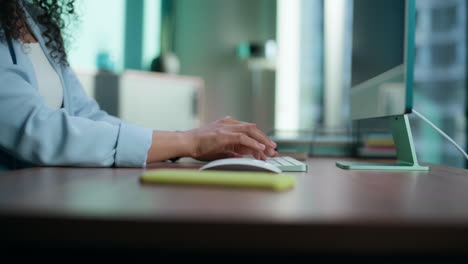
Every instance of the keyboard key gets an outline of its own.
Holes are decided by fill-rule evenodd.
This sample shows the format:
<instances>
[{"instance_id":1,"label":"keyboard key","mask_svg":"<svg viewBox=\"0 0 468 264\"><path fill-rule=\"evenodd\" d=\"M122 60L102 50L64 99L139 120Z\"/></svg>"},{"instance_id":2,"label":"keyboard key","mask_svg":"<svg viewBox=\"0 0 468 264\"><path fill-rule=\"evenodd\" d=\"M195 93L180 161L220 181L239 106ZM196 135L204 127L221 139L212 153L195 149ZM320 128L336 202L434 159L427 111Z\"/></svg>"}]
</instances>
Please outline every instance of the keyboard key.
<instances>
[{"instance_id":1,"label":"keyboard key","mask_svg":"<svg viewBox=\"0 0 468 264\"><path fill-rule=\"evenodd\" d=\"M307 171L307 165L291 157L284 156L282 157L267 158L266 162L278 167L279 168L283 171L293 171L300 172Z\"/></svg>"}]
</instances>

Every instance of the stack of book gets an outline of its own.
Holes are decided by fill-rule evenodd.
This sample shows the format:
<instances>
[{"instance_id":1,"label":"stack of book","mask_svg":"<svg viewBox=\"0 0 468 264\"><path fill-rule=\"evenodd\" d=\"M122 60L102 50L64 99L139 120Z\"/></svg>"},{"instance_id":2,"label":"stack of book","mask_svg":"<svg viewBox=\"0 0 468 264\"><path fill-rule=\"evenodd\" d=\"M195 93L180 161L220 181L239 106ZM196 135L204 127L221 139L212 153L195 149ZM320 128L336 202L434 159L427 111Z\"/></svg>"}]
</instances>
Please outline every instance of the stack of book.
<instances>
[{"instance_id":1,"label":"stack of book","mask_svg":"<svg viewBox=\"0 0 468 264\"><path fill-rule=\"evenodd\" d=\"M362 137L362 146L358 150L358 154L360 157L373 158L392 158L396 157L396 149L394 143L393 138L391 134L368 134Z\"/></svg>"}]
</instances>

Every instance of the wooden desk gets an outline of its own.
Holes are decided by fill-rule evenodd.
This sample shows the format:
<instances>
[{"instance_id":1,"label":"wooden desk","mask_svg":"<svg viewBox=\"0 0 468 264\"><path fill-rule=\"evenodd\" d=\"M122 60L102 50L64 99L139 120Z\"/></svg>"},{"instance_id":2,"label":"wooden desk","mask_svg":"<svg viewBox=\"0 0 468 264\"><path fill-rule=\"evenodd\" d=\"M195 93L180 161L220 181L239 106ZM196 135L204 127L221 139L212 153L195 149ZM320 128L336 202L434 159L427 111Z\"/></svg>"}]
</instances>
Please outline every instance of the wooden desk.
<instances>
[{"instance_id":1,"label":"wooden desk","mask_svg":"<svg viewBox=\"0 0 468 264\"><path fill-rule=\"evenodd\" d=\"M297 173L297 184L294 189L284 192L275 192L263 190L216 188L141 184L138 179L143 169L35 168L0 174L0 240L5 244L36 243L101 247L212 250L250 252L270 252L336 254L369 254L388 255L423 254L427 256L446 254L468 255L468 170L433 165L430 172L401 173L397 172L345 171L334 166L335 159L313 158L307 161L310 167L309 173ZM165 162L154 167L176 166L197 168L201 164L189 163L174 165Z\"/></svg>"}]
</instances>

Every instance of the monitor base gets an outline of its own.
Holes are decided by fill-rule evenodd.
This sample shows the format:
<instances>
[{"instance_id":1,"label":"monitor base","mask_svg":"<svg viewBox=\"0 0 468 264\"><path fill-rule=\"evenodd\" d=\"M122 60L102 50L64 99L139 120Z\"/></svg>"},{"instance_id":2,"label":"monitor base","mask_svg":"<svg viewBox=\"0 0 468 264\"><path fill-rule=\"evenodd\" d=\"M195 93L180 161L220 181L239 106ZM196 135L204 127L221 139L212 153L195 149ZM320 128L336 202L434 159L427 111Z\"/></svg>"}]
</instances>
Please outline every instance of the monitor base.
<instances>
[{"instance_id":1,"label":"monitor base","mask_svg":"<svg viewBox=\"0 0 468 264\"><path fill-rule=\"evenodd\" d=\"M343 169L352 170L371 170L394 171L427 171L431 168L419 165L416 154L408 116L408 114L390 117L392 132L393 137L397 153L397 161L394 163L383 163L361 162L337 162L336 166Z\"/></svg>"},{"instance_id":2,"label":"monitor base","mask_svg":"<svg viewBox=\"0 0 468 264\"><path fill-rule=\"evenodd\" d=\"M426 166L422 166L418 164L416 165L396 163L362 162L336 162L336 166L342 169L351 170L371 170L394 171L428 171L430 167Z\"/></svg>"}]
</instances>

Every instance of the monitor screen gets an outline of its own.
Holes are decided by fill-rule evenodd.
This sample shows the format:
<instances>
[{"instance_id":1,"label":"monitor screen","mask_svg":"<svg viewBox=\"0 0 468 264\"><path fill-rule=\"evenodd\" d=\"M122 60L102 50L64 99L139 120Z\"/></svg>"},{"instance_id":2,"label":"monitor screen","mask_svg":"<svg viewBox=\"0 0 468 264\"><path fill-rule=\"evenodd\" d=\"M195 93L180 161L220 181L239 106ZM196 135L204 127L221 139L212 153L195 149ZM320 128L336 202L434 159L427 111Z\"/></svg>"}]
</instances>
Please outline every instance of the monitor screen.
<instances>
[{"instance_id":1,"label":"monitor screen","mask_svg":"<svg viewBox=\"0 0 468 264\"><path fill-rule=\"evenodd\" d=\"M353 119L361 119L387 116L400 115L411 111L412 103L412 84L414 37L414 0L354 0L353 5L351 87L351 115Z\"/></svg>"}]
</instances>

